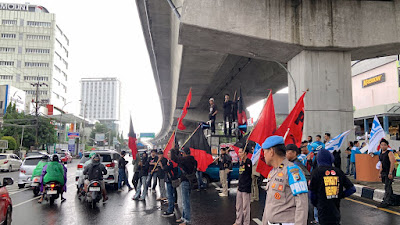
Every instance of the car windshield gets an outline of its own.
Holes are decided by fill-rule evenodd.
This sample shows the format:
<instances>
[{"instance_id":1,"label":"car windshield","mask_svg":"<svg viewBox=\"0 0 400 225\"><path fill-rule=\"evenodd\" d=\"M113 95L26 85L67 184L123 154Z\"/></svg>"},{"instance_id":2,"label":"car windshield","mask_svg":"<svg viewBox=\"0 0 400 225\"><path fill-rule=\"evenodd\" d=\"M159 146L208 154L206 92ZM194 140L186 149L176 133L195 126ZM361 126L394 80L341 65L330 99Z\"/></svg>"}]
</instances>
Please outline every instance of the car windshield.
<instances>
[{"instance_id":1,"label":"car windshield","mask_svg":"<svg viewBox=\"0 0 400 225\"><path fill-rule=\"evenodd\" d=\"M0 155L0 160L5 159L8 157L5 155Z\"/></svg>"},{"instance_id":2,"label":"car windshield","mask_svg":"<svg viewBox=\"0 0 400 225\"><path fill-rule=\"evenodd\" d=\"M24 165L36 165L43 159L39 158L29 158L25 160Z\"/></svg>"},{"instance_id":3,"label":"car windshield","mask_svg":"<svg viewBox=\"0 0 400 225\"><path fill-rule=\"evenodd\" d=\"M112 159L111 154L99 154L100 156L100 162L112 162ZM81 160L80 163L83 164L87 161L89 160L89 154L84 154L84 155Z\"/></svg>"}]
</instances>

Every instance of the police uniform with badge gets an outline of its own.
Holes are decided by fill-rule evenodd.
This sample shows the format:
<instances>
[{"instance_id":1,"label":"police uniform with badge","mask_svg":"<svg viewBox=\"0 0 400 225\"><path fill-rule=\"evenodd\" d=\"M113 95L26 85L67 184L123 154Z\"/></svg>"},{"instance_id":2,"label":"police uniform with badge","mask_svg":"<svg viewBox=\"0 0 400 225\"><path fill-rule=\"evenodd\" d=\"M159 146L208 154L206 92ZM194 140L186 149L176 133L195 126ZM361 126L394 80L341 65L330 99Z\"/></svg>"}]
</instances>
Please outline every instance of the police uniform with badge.
<instances>
[{"instance_id":1,"label":"police uniform with badge","mask_svg":"<svg viewBox=\"0 0 400 225\"><path fill-rule=\"evenodd\" d=\"M299 167L293 163L289 161L283 156L278 156L275 152L275 159L279 160L283 159L278 166L276 165L270 165L275 167L270 172L268 176L268 181L266 187L267 194L265 207L262 221L264 225L307 225L308 207L308 191L306 178ZM282 144L284 150L284 141L282 137L278 136L271 136L265 140L262 146L263 149L269 149Z\"/></svg>"}]
</instances>

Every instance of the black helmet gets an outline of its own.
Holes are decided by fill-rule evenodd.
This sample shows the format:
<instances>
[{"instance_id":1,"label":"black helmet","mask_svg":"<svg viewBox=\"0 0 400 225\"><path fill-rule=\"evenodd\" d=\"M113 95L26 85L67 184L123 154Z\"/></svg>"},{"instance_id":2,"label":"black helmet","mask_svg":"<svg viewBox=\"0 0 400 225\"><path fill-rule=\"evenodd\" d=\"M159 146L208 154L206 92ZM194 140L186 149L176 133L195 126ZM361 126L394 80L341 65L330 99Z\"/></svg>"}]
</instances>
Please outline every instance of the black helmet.
<instances>
[{"instance_id":1,"label":"black helmet","mask_svg":"<svg viewBox=\"0 0 400 225\"><path fill-rule=\"evenodd\" d=\"M54 161L59 162L59 158L57 154L55 154L54 156L53 154L52 161Z\"/></svg>"},{"instance_id":2,"label":"black helmet","mask_svg":"<svg viewBox=\"0 0 400 225\"><path fill-rule=\"evenodd\" d=\"M92 159L93 162L96 163L100 163L100 156L97 154L95 154Z\"/></svg>"}]
</instances>

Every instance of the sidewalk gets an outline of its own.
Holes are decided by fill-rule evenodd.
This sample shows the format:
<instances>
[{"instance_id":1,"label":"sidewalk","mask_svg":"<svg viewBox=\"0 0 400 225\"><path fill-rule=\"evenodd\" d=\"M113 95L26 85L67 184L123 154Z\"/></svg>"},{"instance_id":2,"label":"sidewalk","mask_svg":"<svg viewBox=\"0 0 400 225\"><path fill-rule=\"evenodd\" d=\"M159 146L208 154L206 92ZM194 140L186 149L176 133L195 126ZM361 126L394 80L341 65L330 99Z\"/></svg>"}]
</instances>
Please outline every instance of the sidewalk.
<instances>
[{"instance_id":1,"label":"sidewalk","mask_svg":"<svg viewBox=\"0 0 400 225\"><path fill-rule=\"evenodd\" d=\"M352 181L356 188L356 192L355 195L360 197L364 197L379 202L383 201L384 193L384 184L380 182L369 182L359 181L354 179L354 176L348 176L348 178ZM400 180L399 178L395 178L393 183L392 186L394 194L399 195L400 195Z\"/></svg>"}]
</instances>

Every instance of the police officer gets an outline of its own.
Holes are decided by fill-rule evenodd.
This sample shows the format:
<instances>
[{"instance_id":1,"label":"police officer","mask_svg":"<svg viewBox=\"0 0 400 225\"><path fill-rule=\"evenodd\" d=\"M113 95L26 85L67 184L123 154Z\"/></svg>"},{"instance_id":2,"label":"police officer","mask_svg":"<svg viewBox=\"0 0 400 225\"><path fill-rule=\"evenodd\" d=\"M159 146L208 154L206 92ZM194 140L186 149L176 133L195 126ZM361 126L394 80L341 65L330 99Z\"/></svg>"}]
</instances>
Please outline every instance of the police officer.
<instances>
[{"instance_id":1,"label":"police officer","mask_svg":"<svg viewBox=\"0 0 400 225\"><path fill-rule=\"evenodd\" d=\"M307 182L300 168L285 158L286 150L284 143L284 139L280 136L271 136L265 140L262 146L264 153L265 163L273 167L268 176L267 190L267 194L264 212L262 220L263 225L276 225L280 224L291 225L307 225L308 205L308 194Z\"/></svg>"}]
</instances>

